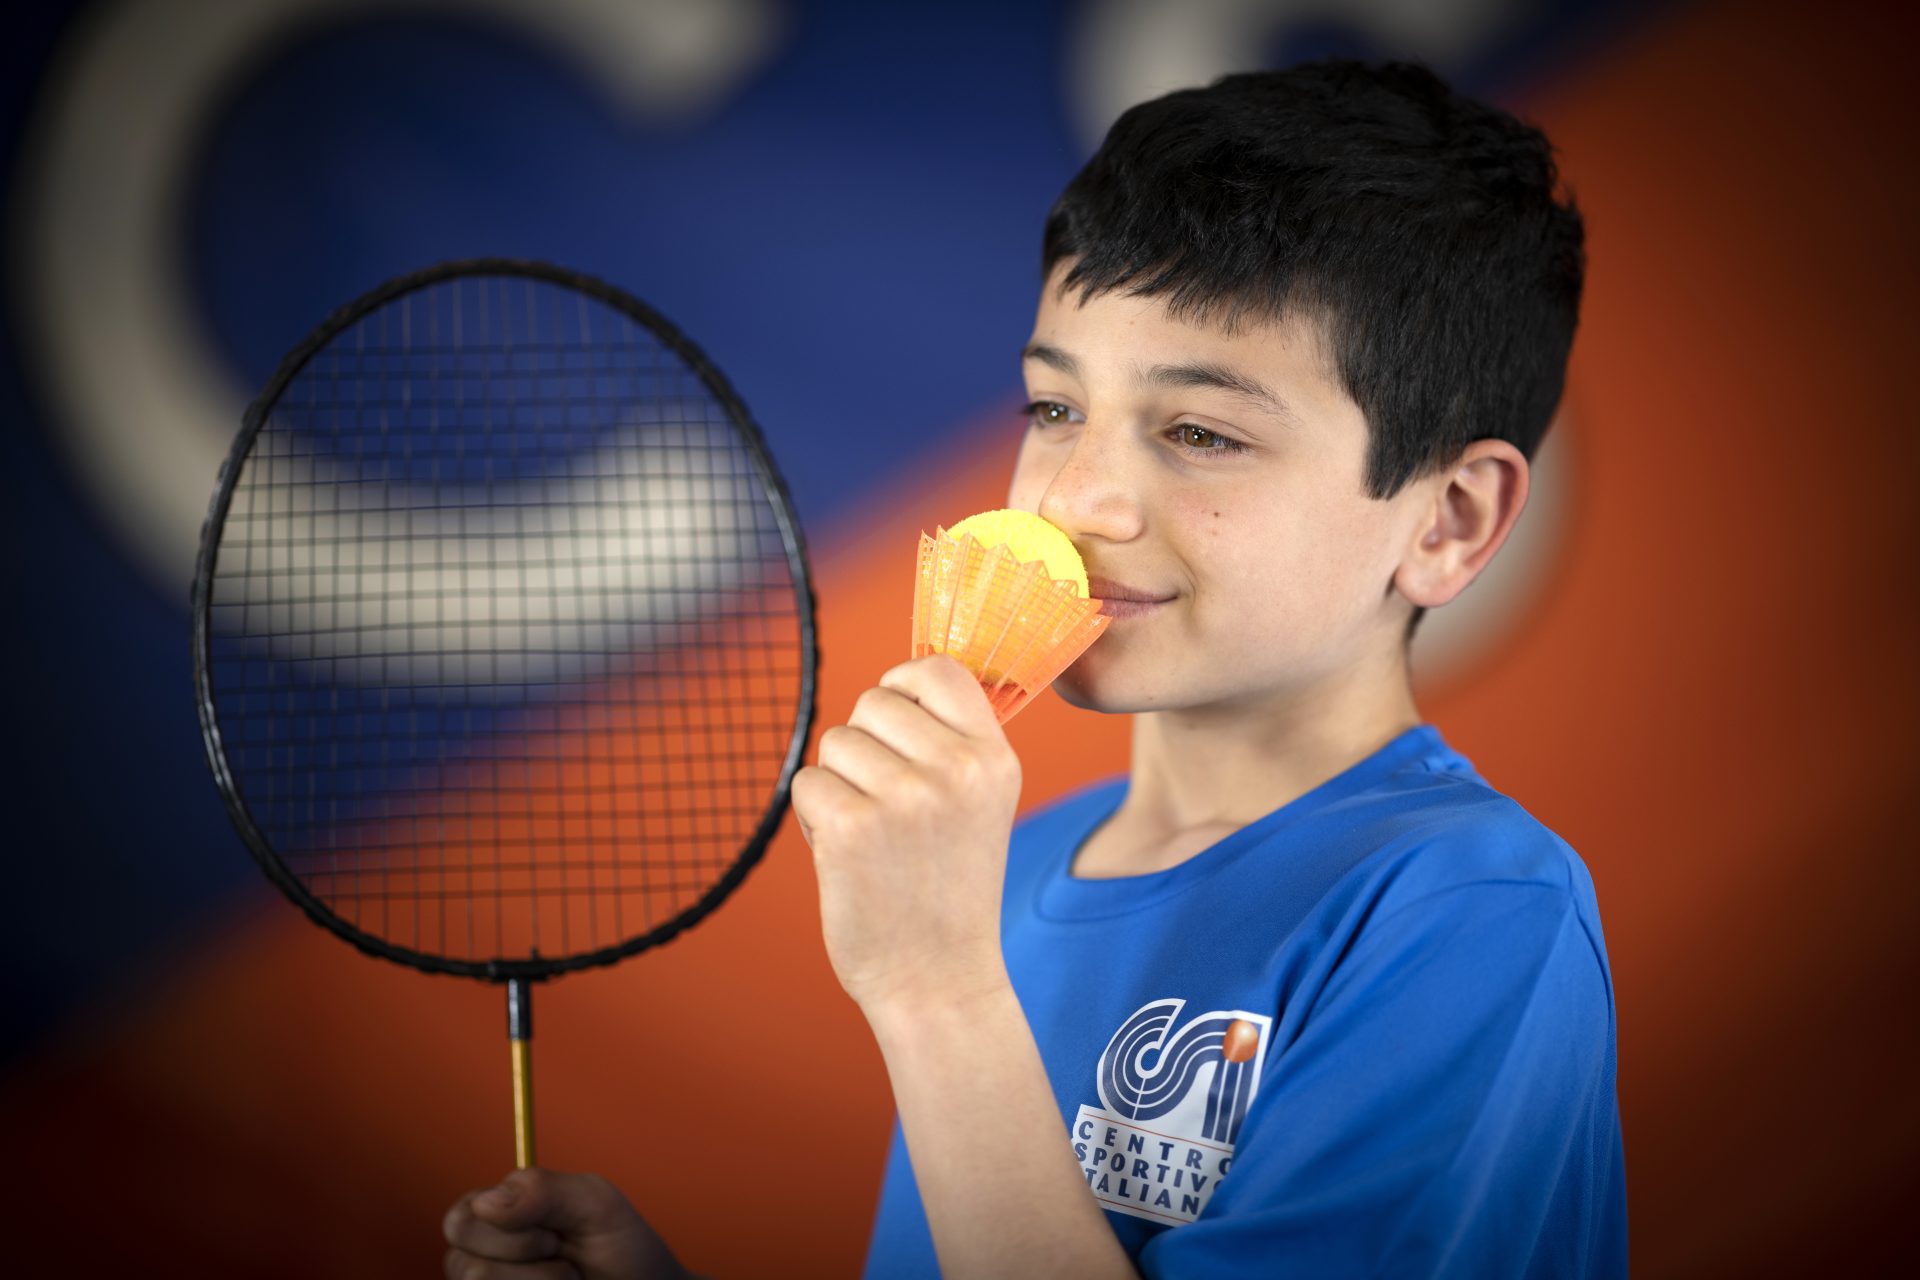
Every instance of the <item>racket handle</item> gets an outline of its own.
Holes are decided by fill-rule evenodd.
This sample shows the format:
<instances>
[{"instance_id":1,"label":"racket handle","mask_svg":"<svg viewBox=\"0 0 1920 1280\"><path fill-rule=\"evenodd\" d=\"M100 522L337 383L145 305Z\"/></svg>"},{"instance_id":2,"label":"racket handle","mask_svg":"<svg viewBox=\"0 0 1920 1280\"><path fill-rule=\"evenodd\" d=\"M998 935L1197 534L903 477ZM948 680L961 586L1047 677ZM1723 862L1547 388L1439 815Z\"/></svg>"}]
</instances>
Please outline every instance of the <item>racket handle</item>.
<instances>
[{"instance_id":1,"label":"racket handle","mask_svg":"<svg viewBox=\"0 0 1920 1280\"><path fill-rule=\"evenodd\" d=\"M536 1163L534 1133L532 1087L530 983L524 979L510 979L507 984L516 1168L529 1168Z\"/></svg>"}]
</instances>

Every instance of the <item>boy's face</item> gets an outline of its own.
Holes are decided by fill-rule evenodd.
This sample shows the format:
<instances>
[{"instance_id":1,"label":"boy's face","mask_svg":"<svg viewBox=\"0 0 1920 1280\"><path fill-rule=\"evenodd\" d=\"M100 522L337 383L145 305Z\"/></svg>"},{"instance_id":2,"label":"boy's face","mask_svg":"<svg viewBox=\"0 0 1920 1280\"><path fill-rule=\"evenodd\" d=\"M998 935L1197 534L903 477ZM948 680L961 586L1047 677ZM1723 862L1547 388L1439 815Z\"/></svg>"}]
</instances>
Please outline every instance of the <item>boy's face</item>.
<instances>
[{"instance_id":1,"label":"boy's face","mask_svg":"<svg viewBox=\"0 0 1920 1280\"><path fill-rule=\"evenodd\" d=\"M1410 604L1391 589L1392 575L1432 507L1427 485L1411 484L1389 500L1372 500L1362 488L1368 436L1363 413L1334 380L1316 328L1297 322L1247 327L1235 335L1173 319L1159 300L1108 293L1085 302L1057 293L1064 263L1044 289L1023 367L1029 399L1037 403L1016 464L1008 505L1043 515L1068 533L1085 558L1094 596L1109 598L1109 630L1054 686L1073 705L1114 712L1197 708L1289 710L1320 696L1341 697L1345 683L1396 670Z\"/></svg>"}]
</instances>

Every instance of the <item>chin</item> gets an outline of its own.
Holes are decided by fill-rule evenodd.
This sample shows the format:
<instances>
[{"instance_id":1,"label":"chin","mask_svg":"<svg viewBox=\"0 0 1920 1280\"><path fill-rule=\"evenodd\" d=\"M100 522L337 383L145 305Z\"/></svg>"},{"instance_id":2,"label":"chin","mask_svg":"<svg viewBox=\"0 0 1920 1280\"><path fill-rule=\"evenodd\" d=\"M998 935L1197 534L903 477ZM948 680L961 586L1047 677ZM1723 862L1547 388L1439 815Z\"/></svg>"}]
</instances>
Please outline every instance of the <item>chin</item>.
<instances>
[{"instance_id":1,"label":"chin","mask_svg":"<svg viewBox=\"0 0 1920 1280\"><path fill-rule=\"evenodd\" d=\"M1097 699L1090 697L1086 688L1069 673L1057 677L1051 686L1054 693L1063 701L1069 705L1082 710L1101 711L1107 710Z\"/></svg>"},{"instance_id":2,"label":"chin","mask_svg":"<svg viewBox=\"0 0 1920 1280\"><path fill-rule=\"evenodd\" d=\"M1104 714L1124 714L1155 710L1159 704L1150 695L1143 697L1141 690L1128 688L1124 680L1116 679L1113 673L1086 669L1088 664L1083 659L1056 678L1052 687L1061 700L1076 708Z\"/></svg>"}]
</instances>

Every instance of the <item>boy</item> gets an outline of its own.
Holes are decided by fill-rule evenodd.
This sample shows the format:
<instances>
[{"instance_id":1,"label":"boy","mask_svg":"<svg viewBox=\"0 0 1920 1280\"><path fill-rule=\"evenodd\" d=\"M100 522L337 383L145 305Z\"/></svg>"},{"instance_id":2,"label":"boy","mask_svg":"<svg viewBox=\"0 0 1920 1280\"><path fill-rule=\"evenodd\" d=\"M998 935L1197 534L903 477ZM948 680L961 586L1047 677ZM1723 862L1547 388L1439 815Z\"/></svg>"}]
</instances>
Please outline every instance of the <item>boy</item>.
<instances>
[{"instance_id":1,"label":"boy","mask_svg":"<svg viewBox=\"0 0 1920 1280\"><path fill-rule=\"evenodd\" d=\"M1031 415L1008 504L1048 517L1075 541L1112 625L1055 686L1076 707L1133 714L1130 775L1056 802L1013 829L1020 768L976 683L945 657L890 669L794 781L793 808L815 856L828 956L880 1043L900 1114L867 1263L870 1276L1620 1275L1626 1264L1611 984L1591 882L1573 850L1486 783L1419 718L1408 681L1407 646L1423 610L1454 598L1496 554L1525 505L1530 457L1560 397L1584 270L1582 227L1538 131L1451 92L1422 67L1331 61L1172 94L1127 112L1049 215L1037 320L1024 354ZM685 1273L615 1190L594 1177L526 1171L448 1213L449 1274L522 1275L671 1276Z\"/></svg>"}]
</instances>

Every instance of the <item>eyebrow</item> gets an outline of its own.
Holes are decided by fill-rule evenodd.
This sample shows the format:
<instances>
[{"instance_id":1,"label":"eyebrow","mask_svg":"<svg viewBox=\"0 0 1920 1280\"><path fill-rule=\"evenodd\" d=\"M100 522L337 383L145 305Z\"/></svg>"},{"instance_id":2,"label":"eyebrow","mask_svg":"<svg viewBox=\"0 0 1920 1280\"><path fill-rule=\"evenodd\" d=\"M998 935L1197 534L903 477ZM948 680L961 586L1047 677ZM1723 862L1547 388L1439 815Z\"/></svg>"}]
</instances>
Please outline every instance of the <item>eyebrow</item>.
<instances>
[{"instance_id":1,"label":"eyebrow","mask_svg":"<svg viewBox=\"0 0 1920 1280\"><path fill-rule=\"evenodd\" d=\"M1287 402L1256 380L1227 366L1202 361L1173 364L1158 364L1144 371L1137 379L1142 385L1187 388L1209 388L1223 391L1296 428L1302 426L1302 420ZM1052 346L1036 342L1023 349L1023 360L1035 360L1077 380L1081 377L1079 363L1072 355Z\"/></svg>"}]
</instances>

